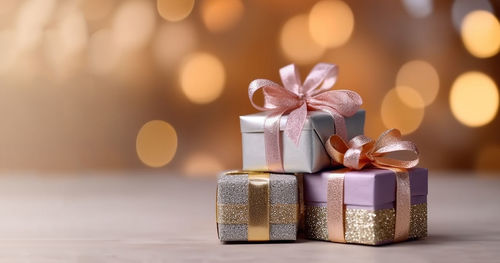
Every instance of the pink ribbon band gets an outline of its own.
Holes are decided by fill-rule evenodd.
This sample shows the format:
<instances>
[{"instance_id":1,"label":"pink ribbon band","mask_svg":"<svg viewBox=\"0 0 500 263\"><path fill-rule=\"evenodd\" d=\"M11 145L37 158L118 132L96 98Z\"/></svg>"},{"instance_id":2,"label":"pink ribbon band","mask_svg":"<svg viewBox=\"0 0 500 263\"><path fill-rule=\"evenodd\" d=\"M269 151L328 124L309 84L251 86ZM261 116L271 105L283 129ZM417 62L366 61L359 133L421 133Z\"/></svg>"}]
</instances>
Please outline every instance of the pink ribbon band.
<instances>
[{"instance_id":1,"label":"pink ribbon band","mask_svg":"<svg viewBox=\"0 0 500 263\"><path fill-rule=\"evenodd\" d=\"M258 110L268 112L264 126L264 132L266 161L269 171L284 172L281 152L280 123L281 116L288 114L284 132L286 136L298 145L303 127L306 121L308 110L320 110L330 113L334 121L336 134L345 139L348 137L344 118L355 114L362 103L362 99L356 92L347 90L330 90L337 80L338 68L335 64L318 63L311 71L302 84L298 69L294 64L288 65L280 69L280 75L283 86L266 79L256 79L249 84L248 94L252 105ZM264 97L264 106L257 105L254 101L254 94L261 89Z\"/></svg>"}]
</instances>

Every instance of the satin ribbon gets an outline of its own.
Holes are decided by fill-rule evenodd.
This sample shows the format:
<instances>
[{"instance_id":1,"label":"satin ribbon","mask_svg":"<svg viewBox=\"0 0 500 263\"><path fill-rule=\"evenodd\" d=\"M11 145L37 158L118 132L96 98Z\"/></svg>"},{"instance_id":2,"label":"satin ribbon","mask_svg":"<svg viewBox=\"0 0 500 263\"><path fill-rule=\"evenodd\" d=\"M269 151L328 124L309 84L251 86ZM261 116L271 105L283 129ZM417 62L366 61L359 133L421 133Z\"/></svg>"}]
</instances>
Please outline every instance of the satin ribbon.
<instances>
[{"instance_id":1,"label":"satin ribbon","mask_svg":"<svg viewBox=\"0 0 500 263\"><path fill-rule=\"evenodd\" d=\"M369 165L383 169L390 169L396 173L396 219L394 241L398 242L408 239L410 227L410 219L411 197L410 185L408 169L417 166L419 159L419 153L415 144L409 141L402 141L400 131L396 129L391 129L386 131L375 141L363 135L356 136L347 143L339 135L334 135L329 138L325 146L328 153L335 162L341 164L350 169L359 170ZM336 176L329 179L328 186L328 225L329 239L336 242L345 242L344 235L344 222L343 215L339 216L340 211L344 211L343 195L344 177L342 172L340 176ZM404 152L410 157L407 159L401 159L394 155L398 153Z\"/></svg>"},{"instance_id":2,"label":"satin ribbon","mask_svg":"<svg viewBox=\"0 0 500 263\"><path fill-rule=\"evenodd\" d=\"M335 64L318 63L311 71L302 84L298 69L294 64L288 65L280 69L280 75L283 86L266 79L256 79L250 83L248 91L250 102L258 110L268 112L264 125L265 150L268 169L272 171L284 172L281 154L280 125L281 115L289 113L284 132L297 146L309 110L321 110L330 113L334 120L336 133L342 138L346 139L347 134L344 117L352 116L357 112L363 100L356 92L347 90L330 90L337 80L338 68ZM257 105L254 101L254 95L261 88L264 96L264 106Z\"/></svg>"}]
</instances>

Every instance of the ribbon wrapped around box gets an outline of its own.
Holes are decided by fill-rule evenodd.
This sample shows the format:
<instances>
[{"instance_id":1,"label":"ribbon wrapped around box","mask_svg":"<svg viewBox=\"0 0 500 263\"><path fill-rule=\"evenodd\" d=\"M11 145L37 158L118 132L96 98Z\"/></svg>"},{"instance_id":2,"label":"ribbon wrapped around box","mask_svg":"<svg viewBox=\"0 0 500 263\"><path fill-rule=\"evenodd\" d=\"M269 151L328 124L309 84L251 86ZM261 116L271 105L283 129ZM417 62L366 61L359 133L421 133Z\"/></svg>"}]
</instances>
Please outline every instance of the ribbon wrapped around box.
<instances>
[{"instance_id":1,"label":"ribbon wrapped around box","mask_svg":"<svg viewBox=\"0 0 500 263\"><path fill-rule=\"evenodd\" d=\"M365 112L358 109L362 103L361 97L355 92L347 90L330 90L336 81L338 72L337 65L319 63L313 69L302 84L298 71L294 64L283 67L280 71L283 87L269 80L259 79L252 81L249 86L249 97L253 106L263 112L240 117L243 152L243 170L266 171L292 173L310 173L331 167L331 161L324 147L325 143L329 136L335 133L345 140L363 133ZM262 90L264 97L264 106L259 106L254 101L254 96L258 90Z\"/></svg>"},{"instance_id":2,"label":"ribbon wrapped around box","mask_svg":"<svg viewBox=\"0 0 500 263\"><path fill-rule=\"evenodd\" d=\"M280 240L296 240L298 221L299 203L297 177L292 174L273 174L261 172L231 171L218 175L216 201L216 220L219 239L223 241L257 241Z\"/></svg>"},{"instance_id":3,"label":"ribbon wrapped around box","mask_svg":"<svg viewBox=\"0 0 500 263\"><path fill-rule=\"evenodd\" d=\"M427 236L427 200L428 170L423 168L413 168L418 162L418 151L412 142L400 140L400 133L396 130L389 130L380 136L378 140L374 141L364 136L357 136L347 143L335 135L330 138L326 146L329 153L336 162L343 164L346 168L324 172L317 174L304 174L305 232L308 238L337 242L376 245L423 237ZM393 156L398 152L406 152L414 155L408 160L402 160ZM372 166L372 168L362 169L366 166Z\"/></svg>"}]
</instances>

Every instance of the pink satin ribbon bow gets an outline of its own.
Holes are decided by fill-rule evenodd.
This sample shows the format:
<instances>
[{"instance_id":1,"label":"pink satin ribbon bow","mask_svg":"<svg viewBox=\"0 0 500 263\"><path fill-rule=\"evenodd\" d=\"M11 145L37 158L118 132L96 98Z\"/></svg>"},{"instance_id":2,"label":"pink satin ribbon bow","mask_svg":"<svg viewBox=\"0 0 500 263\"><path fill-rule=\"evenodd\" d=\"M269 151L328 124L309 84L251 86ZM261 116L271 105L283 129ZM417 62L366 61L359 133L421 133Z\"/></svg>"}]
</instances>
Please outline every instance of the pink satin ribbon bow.
<instances>
[{"instance_id":1,"label":"pink satin ribbon bow","mask_svg":"<svg viewBox=\"0 0 500 263\"><path fill-rule=\"evenodd\" d=\"M269 112L265 120L264 129L266 161L269 170L274 171L283 172L283 166L281 154L280 135L280 120L282 115L288 113L288 117L284 133L298 146L302 129L306 120L308 110L321 110L330 113L334 120L336 133L341 137L345 139L347 135L344 117L348 117L354 115L358 110L362 103L362 99L356 92L347 90L330 90L337 80L338 68L336 65L324 63L318 63L311 71L302 84L301 79L297 68L294 64L288 65L280 69L280 75L283 86L269 80L263 79L257 79L251 82L249 86L249 97L252 104L257 110ZM254 95L261 88L264 96L264 106L257 105L254 101Z\"/></svg>"},{"instance_id":2,"label":"pink satin ribbon bow","mask_svg":"<svg viewBox=\"0 0 500 263\"><path fill-rule=\"evenodd\" d=\"M411 194L409 174L406 169L414 167L419 163L419 152L415 144L409 141L402 141L400 131L396 129L391 129L386 131L375 141L363 135L356 136L347 143L343 139L336 135L331 136L325 145L326 150L334 161L350 169L359 170L369 165L384 169L389 169L395 172L396 176L396 206L395 204L396 216L394 239L396 242L405 240L409 238L411 211ZM345 242L344 235L344 204L343 199L344 179L344 175L329 178L328 185L328 200L327 209L329 240L336 242ZM406 160L393 155L399 153L406 153Z\"/></svg>"}]
</instances>

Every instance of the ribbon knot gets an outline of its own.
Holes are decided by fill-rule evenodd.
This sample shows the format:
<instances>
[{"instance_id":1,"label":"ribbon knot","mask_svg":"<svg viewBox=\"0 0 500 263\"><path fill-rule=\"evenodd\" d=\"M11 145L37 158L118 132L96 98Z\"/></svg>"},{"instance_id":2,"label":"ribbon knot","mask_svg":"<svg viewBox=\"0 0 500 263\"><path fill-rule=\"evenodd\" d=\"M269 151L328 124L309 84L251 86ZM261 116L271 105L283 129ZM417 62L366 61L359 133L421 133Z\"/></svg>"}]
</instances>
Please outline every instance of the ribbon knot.
<instances>
[{"instance_id":1,"label":"ribbon knot","mask_svg":"<svg viewBox=\"0 0 500 263\"><path fill-rule=\"evenodd\" d=\"M400 131L396 129L391 129L386 131L375 141L363 135L356 136L347 143L338 135L334 135L329 138L325 146L328 153L335 162L343 165L351 169L359 170L368 165L372 165L379 168L402 168L406 169L414 167L419 163L419 152L415 144L409 141L402 141ZM407 159L400 158L399 156L395 156L398 152L407 155Z\"/></svg>"},{"instance_id":2,"label":"ribbon knot","mask_svg":"<svg viewBox=\"0 0 500 263\"><path fill-rule=\"evenodd\" d=\"M268 112L264 126L266 160L269 170L283 172L283 167L281 155L280 134L280 120L282 115L288 113L284 133L289 138L298 146L302 129L306 121L308 110L320 110L330 113L334 120L336 133L342 138L347 139L347 134L344 117L352 116L357 112L363 101L357 92L346 90L330 90L337 80L338 68L335 64L318 63L311 71L302 84L298 69L294 64L288 65L280 69L280 75L283 86L266 79L256 79L250 83L248 92L251 103L257 110ZM264 96L264 105L257 105L254 101L254 95L261 88Z\"/></svg>"}]
</instances>

